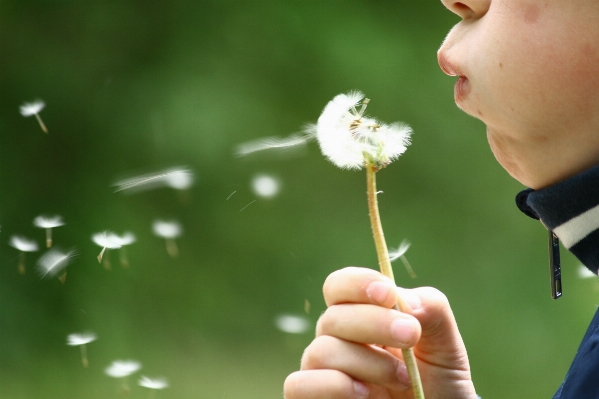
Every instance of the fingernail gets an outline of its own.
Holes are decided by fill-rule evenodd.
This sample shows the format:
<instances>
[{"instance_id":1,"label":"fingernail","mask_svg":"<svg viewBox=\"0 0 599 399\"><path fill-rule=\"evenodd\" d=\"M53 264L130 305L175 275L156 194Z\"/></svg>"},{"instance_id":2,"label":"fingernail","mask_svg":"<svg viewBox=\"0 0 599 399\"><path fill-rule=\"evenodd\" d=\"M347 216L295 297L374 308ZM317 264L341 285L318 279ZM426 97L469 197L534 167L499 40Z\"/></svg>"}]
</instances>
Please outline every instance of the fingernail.
<instances>
[{"instance_id":1,"label":"fingernail","mask_svg":"<svg viewBox=\"0 0 599 399\"><path fill-rule=\"evenodd\" d=\"M383 304L388 297L389 296L391 287L390 288L389 284L377 281L371 283L368 287L366 292L370 299L379 304Z\"/></svg>"},{"instance_id":2,"label":"fingernail","mask_svg":"<svg viewBox=\"0 0 599 399\"><path fill-rule=\"evenodd\" d=\"M367 398L369 393L369 389L367 385L363 383L358 381L354 381L354 391L359 399L363 399Z\"/></svg>"},{"instance_id":3,"label":"fingernail","mask_svg":"<svg viewBox=\"0 0 599 399\"><path fill-rule=\"evenodd\" d=\"M409 320L403 319L397 319L392 322L391 329L391 333L394 339L403 347L407 346L413 342L414 330L414 322Z\"/></svg>"},{"instance_id":4,"label":"fingernail","mask_svg":"<svg viewBox=\"0 0 599 399\"><path fill-rule=\"evenodd\" d=\"M403 300L409 304L412 310L416 310L420 308L422 306L422 302L420 297L412 291L407 289L399 288L398 286L398 294Z\"/></svg>"},{"instance_id":5,"label":"fingernail","mask_svg":"<svg viewBox=\"0 0 599 399\"><path fill-rule=\"evenodd\" d=\"M407 389L411 386L411 382L409 374L406 366L404 362L399 362L398 364L397 373L397 377L399 382Z\"/></svg>"}]
</instances>

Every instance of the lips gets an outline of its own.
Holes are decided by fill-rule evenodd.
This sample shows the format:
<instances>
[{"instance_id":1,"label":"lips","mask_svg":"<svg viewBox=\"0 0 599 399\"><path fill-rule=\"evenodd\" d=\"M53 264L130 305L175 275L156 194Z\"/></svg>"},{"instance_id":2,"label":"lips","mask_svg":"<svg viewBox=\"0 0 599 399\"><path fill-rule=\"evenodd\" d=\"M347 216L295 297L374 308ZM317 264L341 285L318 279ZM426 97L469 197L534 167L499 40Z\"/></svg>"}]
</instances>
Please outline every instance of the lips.
<instances>
[{"instance_id":1,"label":"lips","mask_svg":"<svg viewBox=\"0 0 599 399\"><path fill-rule=\"evenodd\" d=\"M462 73L461 73L460 69L449 61L443 52L440 51L438 54L438 61L439 65L443 72L449 76L457 76L459 77L454 87L454 96L455 102L459 104L464 98L467 94L469 90L469 82L467 77Z\"/></svg>"}]
</instances>

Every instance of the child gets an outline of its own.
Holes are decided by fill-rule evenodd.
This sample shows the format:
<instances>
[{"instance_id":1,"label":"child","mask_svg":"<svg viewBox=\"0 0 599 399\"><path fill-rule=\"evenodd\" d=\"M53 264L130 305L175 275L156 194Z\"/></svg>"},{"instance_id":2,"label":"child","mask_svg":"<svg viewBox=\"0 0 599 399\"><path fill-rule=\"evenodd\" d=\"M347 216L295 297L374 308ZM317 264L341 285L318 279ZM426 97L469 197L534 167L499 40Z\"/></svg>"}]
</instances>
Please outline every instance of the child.
<instances>
[{"instance_id":1,"label":"child","mask_svg":"<svg viewBox=\"0 0 599 399\"><path fill-rule=\"evenodd\" d=\"M458 78L455 88L455 101L461 109L486 123L489 145L499 162L515 179L532 188L519 194L518 206L530 216L538 218L595 274L599 265L599 0L442 0L444 5L463 19L450 32L438 53L439 64L444 72ZM316 337L302 356L301 370L290 375L285 382L286 399L339 398L412 398L412 393L400 348L414 347L427 399L476 398L466 351L448 302L443 294L432 288L396 289L393 283L372 269L346 268L331 274L324 283L324 296L328 308L317 324ZM554 398L599 398L599 312L593 320L570 370ZM399 294L411 305L411 312L401 313L391 309Z\"/></svg>"}]
</instances>

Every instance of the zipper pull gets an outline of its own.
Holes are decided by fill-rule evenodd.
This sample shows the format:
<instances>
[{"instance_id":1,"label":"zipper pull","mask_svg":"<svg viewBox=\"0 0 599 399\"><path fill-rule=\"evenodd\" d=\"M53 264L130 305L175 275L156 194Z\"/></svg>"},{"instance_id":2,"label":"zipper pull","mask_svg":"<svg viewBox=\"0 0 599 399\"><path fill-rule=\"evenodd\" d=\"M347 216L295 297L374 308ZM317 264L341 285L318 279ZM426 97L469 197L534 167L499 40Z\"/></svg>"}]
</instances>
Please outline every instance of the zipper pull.
<instances>
[{"instance_id":1,"label":"zipper pull","mask_svg":"<svg viewBox=\"0 0 599 399\"><path fill-rule=\"evenodd\" d=\"M550 273L551 295L553 299L559 299L562 295L561 270L560 258L559 239L551 230L548 230L549 236L549 265Z\"/></svg>"}]
</instances>

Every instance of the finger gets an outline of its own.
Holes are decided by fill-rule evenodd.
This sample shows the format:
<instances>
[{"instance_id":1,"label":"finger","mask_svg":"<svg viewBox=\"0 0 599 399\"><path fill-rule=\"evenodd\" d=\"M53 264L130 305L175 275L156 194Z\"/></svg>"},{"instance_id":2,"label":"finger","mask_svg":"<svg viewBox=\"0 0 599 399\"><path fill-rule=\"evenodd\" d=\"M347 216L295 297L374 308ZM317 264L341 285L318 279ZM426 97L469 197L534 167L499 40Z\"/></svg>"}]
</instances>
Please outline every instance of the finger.
<instances>
[{"instance_id":1,"label":"finger","mask_svg":"<svg viewBox=\"0 0 599 399\"><path fill-rule=\"evenodd\" d=\"M369 345L360 344L325 335L316 338L306 349L302 358L301 370L324 369L331 369L338 370L350 376L354 379L368 383L384 386L392 390L403 391L409 388L410 380L405 364L396 357L384 349Z\"/></svg>"},{"instance_id":2,"label":"finger","mask_svg":"<svg viewBox=\"0 0 599 399\"><path fill-rule=\"evenodd\" d=\"M421 287L413 289L398 289L398 294L410 301L412 308L409 312L419 321L421 328L421 338L415 350L418 357L426 361L434 358L434 363L447 367L470 370L465 348L447 297L438 290L430 287Z\"/></svg>"},{"instance_id":3,"label":"finger","mask_svg":"<svg viewBox=\"0 0 599 399\"><path fill-rule=\"evenodd\" d=\"M394 306L396 298L395 285L391 280L375 270L364 268L348 267L331 273L324 282L323 290L325 301L328 306L345 303L361 303L374 304L390 308Z\"/></svg>"},{"instance_id":4,"label":"finger","mask_svg":"<svg viewBox=\"0 0 599 399\"><path fill-rule=\"evenodd\" d=\"M284 393L285 399L364 399L368 398L370 390L367 384L355 380L340 371L334 370L308 370L295 372L289 375L285 381L284 386Z\"/></svg>"},{"instance_id":5,"label":"finger","mask_svg":"<svg viewBox=\"0 0 599 399\"><path fill-rule=\"evenodd\" d=\"M366 344L375 344L405 349L412 347L418 342L421 332L421 328L417 319L408 314L378 306L359 304L342 304L329 307L318 320L316 331L316 336L329 335L349 341Z\"/></svg>"}]
</instances>

